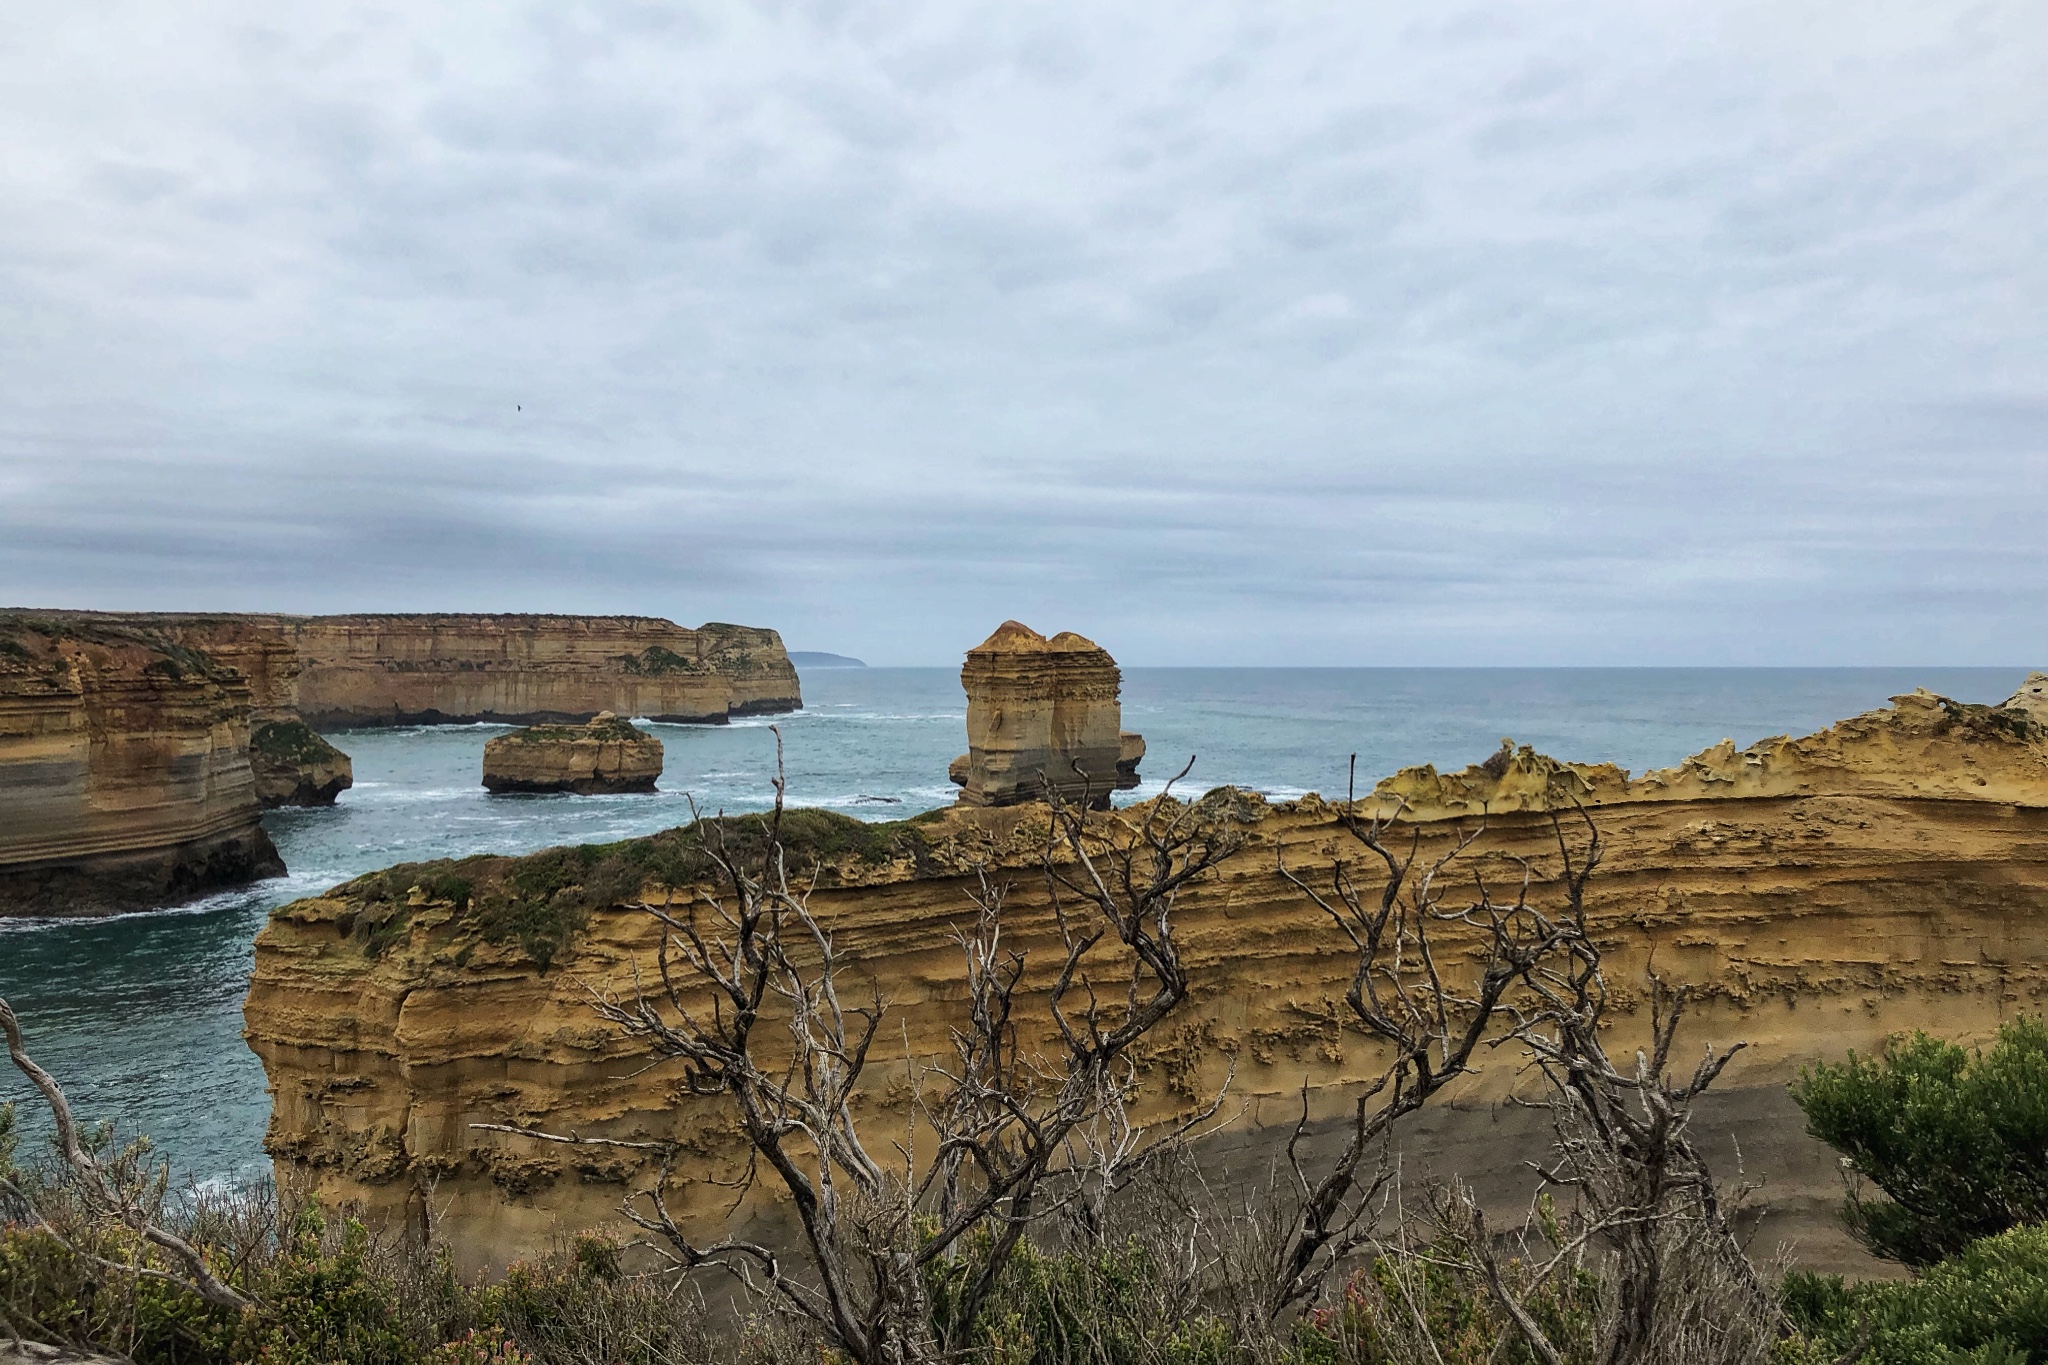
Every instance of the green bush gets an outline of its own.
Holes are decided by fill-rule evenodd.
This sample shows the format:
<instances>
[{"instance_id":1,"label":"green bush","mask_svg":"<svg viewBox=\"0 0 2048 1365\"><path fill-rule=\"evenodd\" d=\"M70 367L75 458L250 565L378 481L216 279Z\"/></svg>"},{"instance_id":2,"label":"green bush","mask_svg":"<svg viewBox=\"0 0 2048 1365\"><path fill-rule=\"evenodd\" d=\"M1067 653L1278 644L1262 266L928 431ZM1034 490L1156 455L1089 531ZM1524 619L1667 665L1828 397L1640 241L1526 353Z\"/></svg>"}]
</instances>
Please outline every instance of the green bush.
<instances>
[{"instance_id":1,"label":"green bush","mask_svg":"<svg viewBox=\"0 0 2048 1365\"><path fill-rule=\"evenodd\" d=\"M1874 1183L1886 1198L1870 1200L1853 1191L1844 1214L1850 1230L1876 1254L1918 1267L1931 1265L1980 1239L2026 1223L2048 1221L2048 1025L2025 1017L2004 1026L1990 1051L1970 1051L1924 1034L1889 1042L1877 1058L1850 1056L1845 1064L1808 1067L1792 1088L1812 1133L1848 1157L1856 1174Z\"/></svg>"},{"instance_id":2,"label":"green bush","mask_svg":"<svg viewBox=\"0 0 2048 1365\"><path fill-rule=\"evenodd\" d=\"M338 750L301 720L269 721L252 730L250 743L252 751L285 762L303 764L330 761L341 757Z\"/></svg>"},{"instance_id":3,"label":"green bush","mask_svg":"<svg viewBox=\"0 0 2048 1365\"><path fill-rule=\"evenodd\" d=\"M1871 1331L1868 1365L2040 1365L2048 1361L2048 1225L2017 1228L1970 1244L1961 1254L1931 1267L1918 1280L1845 1284L1841 1277L1794 1272L1784 1284L1785 1307L1797 1326L1827 1353L1843 1350Z\"/></svg>"},{"instance_id":4,"label":"green bush","mask_svg":"<svg viewBox=\"0 0 2048 1365\"><path fill-rule=\"evenodd\" d=\"M1207 1313L1182 1311L1162 1290L1160 1269L1153 1254L1137 1240L1046 1252L1025 1240L1011 1258L967 1334L966 1357L994 1365L1222 1365L1240 1356L1228 1325ZM977 1238L959 1260L935 1265L927 1277L936 1326L943 1332L956 1326L958 1296L981 1267L987 1237Z\"/></svg>"},{"instance_id":5,"label":"green bush","mask_svg":"<svg viewBox=\"0 0 2048 1365\"><path fill-rule=\"evenodd\" d=\"M1536 1357L1499 1307L1486 1282L1454 1245L1443 1247L1447 1255L1384 1256L1351 1277L1338 1304L1311 1312L1297 1324L1290 1365L1406 1365L1419 1360L1441 1361L1444 1365L1535 1365ZM1538 1286L1524 1261L1510 1261L1502 1272L1567 1365L1584 1365L1593 1360L1599 1326L1600 1292L1596 1276L1582 1265L1567 1264Z\"/></svg>"},{"instance_id":6,"label":"green bush","mask_svg":"<svg viewBox=\"0 0 2048 1365\"><path fill-rule=\"evenodd\" d=\"M209 1365L234 1359L239 1320L205 1304L196 1294L161 1280L133 1275L110 1276L80 1251L118 1263L129 1262L161 1268L160 1256L129 1233L104 1233L70 1246L43 1227L0 1226L0 1321L31 1337L118 1353L148 1365Z\"/></svg>"},{"instance_id":7,"label":"green bush","mask_svg":"<svg viewBox=\"0 0 2048 1365\"><path fill-rule=\"evenodd\" d=\"M390 1277L371 1264L369 1233L359 1221L345 1220L338 1245L328 1246L323 1218L310 1207L296 1218L276 1259L262 1271L257 1287L266 1311L250 1318L247 1341L236 1356L270 1365L322 1365L326 1362L346 1362L350 1365L410 1365L432 1344L410 1340L396 1309L397 1292Z\"/></svg>"},{"instance_id":8,"label":"green bush","mask_svg":"<svg viewBox=\"0 0 2048 1365\"><path fill-rule=\"evenodd\" d=\"M401 939L408 926L405 910L414 887L429 901L452 903L460 920L491 945L516 944L544 972L567 950L586 925L590 914L636 898L650 885L680 888L712 881L716 869L707 845L756 873L768 848L768 818L752 814L709 818L657 834L613 843L560 847L516 858L479 855L459 860L399 865L358 878L338 890L361 905L344 929L373 958ZM902 856L923 863L930 847L916 820L874 824L824 810L794 809L785 813L780 835L791 877L807 879L818 866L850 860L874 866ZM827 870L819 884L831 886L835 877Z\"/></svg>"}]
</instances>

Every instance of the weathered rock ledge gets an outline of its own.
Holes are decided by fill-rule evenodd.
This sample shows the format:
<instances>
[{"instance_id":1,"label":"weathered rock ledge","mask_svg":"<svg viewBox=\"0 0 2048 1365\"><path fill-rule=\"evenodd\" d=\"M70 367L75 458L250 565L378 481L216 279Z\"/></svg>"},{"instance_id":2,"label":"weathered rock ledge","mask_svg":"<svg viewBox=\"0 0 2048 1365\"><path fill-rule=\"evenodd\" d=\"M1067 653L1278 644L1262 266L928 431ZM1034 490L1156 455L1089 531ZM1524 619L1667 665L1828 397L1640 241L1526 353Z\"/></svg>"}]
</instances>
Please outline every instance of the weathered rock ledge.
<instances>
[{"instance_id":1,"label":"weathered rock ledge","mask_svg":"<svg viewBox=\"0 0 2048 1365\"><path fill-rule=\"evenodd\" d=\"M243 674L158 633L116 623L63 624L0 614L0 916L97 914L173 903L285 871L259 820L261 813L248 750L250 688Z\"/></svg>"},{"instance_id":2,"label":"weathered rock ledge","mask_svg":"<svg viewBox=\"0 0 2048 1365\"><path fill-rule=\"evenodd\" d=\"M1857 1256L1833 1225L1840 1177L1831 1153L1808 1139L1783 1087L1800 1066L1920 1025L1957 1037L1983 1036L2014 1013L2048 1007L2048 733L2017 710L1962 705L1920 693L1808 737L1713 748L1675 768L1632 778L1615 768L1561 763L1515 746L1461 773L1408 769L1378 784L1371 802L1407 821L1425 856L1484 823L1465 873L1518 884L1526 868L1540 897L1560 871L1551 813L1584 804L1606 845L1588 906L1606 942L1624 1032L1646 966L1697 989L1688 1045L1749 1041L1699 1122L1698 1137L1733 1175L1735 1147L1770 1211L1766 1242L1795 1235L1807 1264L1848 1266ZM267 1145L283 1176L398 1217L428 1181L457 1241L499 1261L545 1245L562 1231L610 1222L639 1170L630 1153L545 1147L469 1125L516 1122L581 1133L681 1138L697 1156L674 1206L683 1217L723 1220L739 1153L729 1113L641 1060L588 1010L589 993L652 979L658 939L646 914L614 907L639 895L679 901L709 869L691 831L611 845L390 869L277 910L260 935L245 1019L275 1098ZM1202 799L1200 818L1236 827L1243 850L1185 895L1178 925L1194 988L1188 1005L1142 1060L1140 1122L1193 1110L1230 1075L1232 1126L1204 1142L1204 1160L1223 1173L1259 1171L1308 1103L1312 1131L1325 1132L1378 1063L1377 1047L1342 1023L1352 959L1343 936L1278 871L1323 866L1348 848L1335 805L1315 796L1274 805L1226 788ZM1059 940L1037 860L1045 842L1043 806L951 808L886 826L803 810L789 815L791 856L820 869L814 901L846 957L890 1002L891 1061L874 1072L876 1110L901 1103L907 1062L947 1056L962 972L955 938L979 869L1008 884L1005 943L1028 954L1027 988L1044 990ZM1506 1200L1541 1121L1496 1103L1515 1081L1503 1062L1415 1121L1404 1140L1415 1173L1459 1171ZM776 1216L758 1194L738 1221ZM1019 1001L1019 1019L1042 1017L1042 996ZM1108 824L1142 817L1140 807L1093 817ZM1444 942L1446 963L1474 946Z\"/></svg>"},{"instance_id":3,"label":"weathered rock ledge","mask_svg":"<svg viewBox=\"0 0 2048 1365\"><path fill-rule=\"evenodd\" d=\"M485 746L482 782L494 794L533 794L548 793L609 794L654 792L664 763L661 741L605 711L585 724L530 727L491 739Z\"/></svg>"}]
</instances>

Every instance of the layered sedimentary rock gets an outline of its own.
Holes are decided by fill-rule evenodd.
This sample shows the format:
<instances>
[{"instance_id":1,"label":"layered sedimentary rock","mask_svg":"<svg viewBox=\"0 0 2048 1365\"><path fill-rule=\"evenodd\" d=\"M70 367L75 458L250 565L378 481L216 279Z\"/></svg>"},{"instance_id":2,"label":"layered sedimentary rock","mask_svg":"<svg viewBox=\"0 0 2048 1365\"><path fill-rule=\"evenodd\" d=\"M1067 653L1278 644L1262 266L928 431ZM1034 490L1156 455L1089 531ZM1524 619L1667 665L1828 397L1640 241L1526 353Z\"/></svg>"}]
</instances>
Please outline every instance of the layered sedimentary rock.
<instances>
[{"instance_id":1,"label":"layered sedimentary rock","mask_svg":"<svg viewBox=\"0 0 2048 1365\"><path fill-rule=\"evenodd\" d=\"M1048 782L1066 800L1082 800L1106 809L1111 791L1137 786L1136 766L1143 754L1143 738L1120 732L1120 672L1109 653L1080 635L1067 631L1048 639L1016 621L1007 621L967 655L960 679L967 696L968 753L953 762L948 775L963 788L958 801L964 806L997 807L1044 799Z\"/></svg>"},{"instance_id":2,"label":"layered sedimentary rock","mask_svg":"<svg viewBox=\"0 0 2048 1365\"><path fill-rule=\"evenodd\" d=\"M42 618L0 614L0 915L89 914L165 904L285 871L264 830L249 755L250 686L244 674L156 632L114 622L58 622Z\"/></svg>"},{"instance_id":3,"label":"layered sedimentary rock","mask_svg":"<svg viewBox=\"0 0 2048 1365\"><path fill-rule=\"evenodd\" d=\"M319 616L244 614L24 612L25 617L145 630L202 652L245 675L258 719L301 719L316 729L371 725L487 721L522 724L584 721L601 711L679 722L721 723L734 716L790 711L802 706L797 676L775 631L713 622L693 631L657 617L511 614L406 614Z\"/></svg>"},{"instance_id":4,"label":"layered sedimentary rock","mask_svg":"<svg viewBox=\"0 0 2048 1365\"><path fill-rule=\"evenodd\" d=\"M298 714L298 683L303 668L296 649L274 618L232 614L168 613L35 612L22 617L67 630L136 632L204 655L216 669L231 669L240 675L248 691L251 740L250 760L259 801L264 807L329 805L352 784L352 765L347 755L303 723Z\"/></svg>"},{"instance_id":5,"label":"layered sedimentary rock","mask_svg":"<svg viewBox=\"0 0 2048 1365\"><path fill-rule=\"evenodd\" d=\"M2048 673L2036 672L2030 674L2023 684L2003 705L2004 709L2018 711L2026 715L2035 722L2048 725Z\"/></svg>"},{"instance_id":6,"label":"layered sedimentary rock","mask_svg":"<svg viewBox=\"0 0 2048 1365\"><path fill-rule=\"evenodd\" d=\"M1965 1039L2048 1004L2048 734L2022 714L1916 694L1807 738L1723 746L1636 779L1612 767L1563 764L1515 745L1463 772L1409 769L1379 784L1369 804L1418 836L1425 859L1478 830L1458 873L1551 896L1560 868L1552 811L1588 810L1605 847L1588 905L1606 948L1619 1040L1642 1025L1645 968L1697 988L1685 1047L1748 1041L1701 1115L1696 1133L1725 1175L1762 1182L1763 1250L1793 1237L1808 1264L1850 1266L1858 1255L1834 1226L1840 1176L1832 1153L1809 1139L1784 1087L1800 1066L1917 1026ZM542 1145L470 1124L527 1123L560 1132L682 1139L692 1155L670 1205L703 1228L722 1224L740 1154L722 1102L692 1095L671 1067L650 1069L589 1010L589 993L655 979L656 926L645 913L610 908L639 894L681 902L704 865L678 831L617 846L397 869L279 909L261 934L245 1017L275 1097L268 1144L283 1176L397 1216L428 1185L458 1244L498 1260L543 1246L562 1231L612 1221L624 1193L649 1174L639 1153ZM1307 1102L1312 1130L1326 1134L1379 1064L1377 1048L1344 1021L1353 957L1344 935L1280 873L1360 856L1331 804L1313 796L1274 805L1225 789L1203 799L1201 818L1243 834L1242 850L1184 895L1177 920L1193 993L1142 1058L1140 1120L1193 1110L1229 1078L1233 1122L1202 1147L1215 1171L1259 1174ZM872 1106L879 1119L903 1101L903 1058L946 1059L963 988L957 940L980 868L1008 884L1004 943L1027 954L1024 1042L1045 1025L1043 990L1060 955L1042 874L1044 807L953 808L894 825L861 826L812 815L791 856L825 864L813 901L859 984L872 979L890 1005L887 1058L875 1063ZM1540 1116L1497 1104L1517 1074L1504 1054L1403 1135L1413 1173L1459 1171L1508 1208L1527 1198L1518 1174L1544 1143ZM1450 937L1439 952L1455 968L1475 945ZM1144 807L1096 816L1109 831ZM738 1218L774 1218L760 1195Z\"/></svg>"},{"instance_id":7,"label":"layered sedimentary rock","mask_svg":"<svg viewBox=\"0 0 2048 1365\"><path fill-rule=\"evenodd\" d=\"M334 805L339 793L353 785L352 763L349 757L301 721L290 716L266 720L258 718L251 727L250 760L260 803L266 808Z\"/></svg>"},{"instance_id":8,"label":"layered sedimentary rock","mask_svg":"<svg viewBox=\"0 0 2048 1365\"><path fill-rule=\"evenodd\" d=\"M664 765L661 741L605 711L586 724L531 727L493 738L485 745L482 782L493 794L528 794L549 793L604 794L653 792Z\"/></svg>"},{"instance_id":9,"label":"layered sedimentary rock","mask_svg":"<svg viewBox=\"0 0 2048 1365\"><path fill-rule=\"evenodd\" d=\"M798 680L776 631L713 623L692 631L656 617L450 614L276 618L302 660L298 713L316 727L483 721L527 724L584 721L601 711L675 722L722 723L732 716L793 710L802 705Z\"/></svg>"}]
</instances>

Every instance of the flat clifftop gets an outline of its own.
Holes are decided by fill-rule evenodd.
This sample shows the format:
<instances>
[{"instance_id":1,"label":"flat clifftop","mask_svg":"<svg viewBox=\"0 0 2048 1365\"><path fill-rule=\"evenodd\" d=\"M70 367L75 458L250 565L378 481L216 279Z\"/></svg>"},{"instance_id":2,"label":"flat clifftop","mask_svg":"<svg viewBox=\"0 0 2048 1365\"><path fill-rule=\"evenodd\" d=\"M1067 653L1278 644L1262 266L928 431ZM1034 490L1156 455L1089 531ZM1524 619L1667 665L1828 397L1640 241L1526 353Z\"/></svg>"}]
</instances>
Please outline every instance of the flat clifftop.
<instances>
[{"instance_id":1,"label":"flat clifftop","mask_svg":"<svg viewBox=\"0 0 2048 1365\"><path fill-rule=\"evenodd\" d=\"M554 725L531 727L493 738L485 745L482 784L494 794L542 793L611 794L653 792L663 767L663 745L659 740L607 712L582 726Z\"/></svg>"},{"instance_id":2,"label":"flat clifftop","mask_svg":"<svg viewBox=\"0 0 2048 1365\"><path fill-rule=\"evenodd\" d=\"M250 687L244 675L169 635L115 619L65 623L35 616L0 612L0 915L100 913L172 903L284 870L261 825L256 783L249 758Z\"/></svg>"},{"instance_id":3,"label":"flat clifftop","mask_svg":"<svg viewBox=\"0 0 2048 1365\"><path fill-rule=\"evenodd\" d=\"M35 612L39 619L76 622L81 629L142 628L216 656L246 673L263 718L298 718L318 728L424 723L495 721L520 724L585 720L602 711L676 722L723 723L732 716L784 712L801 707L800 684L776 631L714 622L692 630L661 618L626 615L391 613L335 615Z\"/></svg>"},{"instance_id":4,"label":"flat clifftop","mask_svg":"<svg viewBox=\"0 0 2048 1365\"><path fill-rule=\"evenodd\" d=\"M1673 769L1632 778L1611 767L1565 764L1514 746L1457 774L1416 767L1388 778L1366 800L1397 810L1426 854L1476 830L1464 874L1545 893L1560 870L1552 812L1586 808L1606 846L1589 900L1617 984L1639 981L1647 965L1699 991L1688 1034L1694 1045L1748 1041L1700 1128L1717 1152L1739 1140L1748 1179L1763 1178L1776 1236L1799 1235L1809 1263L1844 1264L1854 1255L1832 1225L1840 1178L1831 1154L1808 1140L1783 1088L1799 1066L1919 1025L1966 1037L2048 1000L2048 732L2003 708L1973 708L1918 693L1809 737L1712 749ZM667 1070L642 1071L628 1045L589 1013L590 991L626 991L658 970L652 919L629 902L688 903L710 873L704 839L760 840L761 821L742 817L621 843L394 868L277 910L260 935L245 1018L276 1098L267 1145L284 1175L397 1216L424 1178L464 1240L498 1260L542 1247L562 1231L609 1222L638 1173L628 1155L544 1149L471 1123L531 1123L558 1131L680 1138L698 1155L678 1213L722 1219L740 1154L718 1102L684 1095ZM1183 896L1178 924L1193 980L1189 1003L1141 1059L1140 1121L1191 1112L1229 1077L1233 1120L1203 1148L1220 1169L1253 1163L1308 1110L1313 1134L1347 1107L1352 1083L1377 1068L1377 1048L1341 1023L1352 961L1344 936L1280 871L1323 868L1350 851L1337 804L1315 796L1278 804L1226 788L1203 797L1192 817L1236 834L1241 850ZM1004 940L1027 957L1027 989L1042 991L1058 958L1056 924L1040 862L1047 836L1045 808L953 809L874 826L820 811L788 812L784 840L854 973L888 1001L893 1068L878 1069L874 1105L887 1105L909 1061L947 1056L962 974L955 935L982 872L1009 886ZM1492 1107L1514 1078L1495 1068L1413 1129L1408 1150L1419 1171L1459 1170L1482 1183L1519 1166L1535 1122ZM1139 807L1090 816L1104 832L1145 814Z\"/></svg>"}]
</instances>

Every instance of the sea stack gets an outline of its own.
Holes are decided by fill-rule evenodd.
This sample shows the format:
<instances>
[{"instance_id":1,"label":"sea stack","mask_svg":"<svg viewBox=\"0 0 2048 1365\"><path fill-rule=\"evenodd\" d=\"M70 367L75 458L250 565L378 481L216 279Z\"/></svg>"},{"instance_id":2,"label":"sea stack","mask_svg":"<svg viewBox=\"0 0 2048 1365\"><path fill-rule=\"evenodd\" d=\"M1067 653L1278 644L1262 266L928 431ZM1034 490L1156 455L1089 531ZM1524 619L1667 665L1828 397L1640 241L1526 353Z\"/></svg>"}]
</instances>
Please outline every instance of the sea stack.
<instances>
[{"instance_id":1,"label":"sea stack","mask_svg":"<svg viewBox=\"0 0 2048 1365\"><path fill-rule=\"evenodd\" d=\"M969 806L1006 806L1046 798L1048 785L1064 799L1106 809L1112 791L1137 786L1137 766L1145 751L1142 737L1120 731L1120 671L1109 653L1081 635L1065 631L1049 639L1012 619L967 654L961 677L966 696L969 752L954 761L949 774L962 788L958 803Z\"/></svg>"},{"instance_id":2,"label":"sea stack","mask_svg":"<svg viewBox=\"0 0 2048 1365\"><path fill-rule=\"evenodd\" d=\"M485 746L482 784L494 794L574 793L583 794L653 793L663 766L662 742L609 712L602 712L584 725L538 725L492 739Z\"/></svg>"},{"instance_id":3,"label":"sea stack","mask_svg":"<svg viewBox=\"0 0 2048 1365\"><path fill-rule=\"evenodd\" d=\"M230 614L139 614L128 616L95 613L78 616L83 628L129 628L151 632L241 674L249 689L250 761L261 806L332 806L340 792L352 786L352 763L348 756L308 726L298 714L302 662L293 644L276 626L263 618Z\"/></svg>"},{"instance_id":4,"label":"sea stack","mask_svg":"<svg viewBox=\"0 0 2048 1365\"><path fill-rule=\"evenodd\" d=\"M332 806L340 792L352 786L352 763L349 757L297 718L288 715L269 719L258 718L251 732L250 759L259 801L266 808Z\"/></svg>"}]
</instances>

